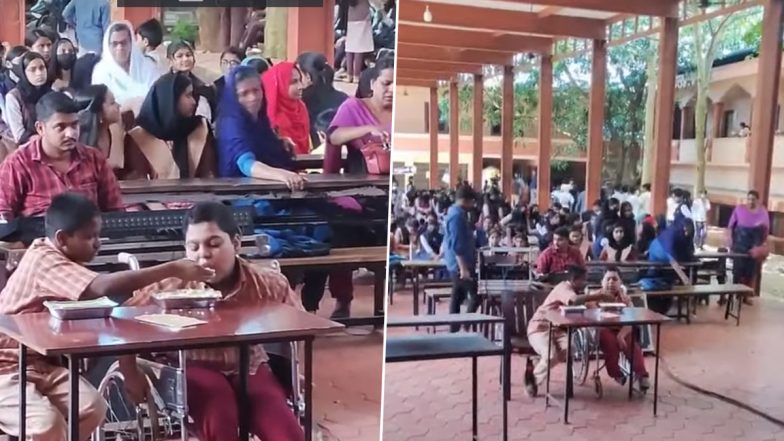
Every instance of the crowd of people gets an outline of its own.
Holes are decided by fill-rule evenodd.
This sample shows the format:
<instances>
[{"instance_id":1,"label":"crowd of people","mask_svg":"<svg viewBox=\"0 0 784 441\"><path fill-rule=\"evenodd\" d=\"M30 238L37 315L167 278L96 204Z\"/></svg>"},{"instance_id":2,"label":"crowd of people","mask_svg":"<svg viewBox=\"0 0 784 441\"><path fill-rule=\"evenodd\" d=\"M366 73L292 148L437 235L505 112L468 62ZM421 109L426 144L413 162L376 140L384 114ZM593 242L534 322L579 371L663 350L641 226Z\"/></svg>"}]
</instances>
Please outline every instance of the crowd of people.
<instances>
[{"instance_id":1,"label":"crowd of people","mask_svg":"<svg viewBox=\"0 0 784 441\"><path fill-rule=\"evenodd\" d=\"M351 272L339 271L306 280L312 287L296 295L285 278L257 269L237 256L240 239L230 209L223 204L191 204L185 236L187 259L136 271L98 274L82 265L93 259L100 245L100 212L141 209L124 203L119 181L133 179L163 179L251 177L283 182L292 189L302 189L308 175L297 167L296 157L324 146L323 173L369 173L366 146L388 143L391 130L394 77L394 55L383 56L362 73L368 84L351 97L333 87L334 71L322 53L304 53L295 60L275 63L260 56L249 56L235 47L220 54L221 78L211 84L195 75L196 53L189 43L175 40L162 49L163 27L154 18L135 29L128 21L109 23L102 37L102 51L80 51L74 42L46 28L32 30L24 45L12 47L0 57L0 133L6 150L0 163L0 218L6 223L22 217L45 216L46 236L29 247L0 294L0 314L15 314L45 311L44 300L90 300L110 293L134 296L130 303L144 304L151 293L184 287L209 286L222 291L227 302L243 305L283 302L315 312L327 279L337 305L333 317L349 316L353 290ZM232 406L238 359L234 348L189 352L188 387L198 399L187 404L195 429L203 440L237 439L237 407ZM305 438L295 416L287 407L285 393L266 367L264 350L251 353L250 399L253 413L251 432L267 441L298 441ZM67 387L67 370L42 360L34 362L36 389L28 394L28 434L43 440L65 439L66 424L60 400ZM83 435L90 433L103 421L107 409L94 387L85 383L80 386L80 428ZM11 373L16 371L16 344L4 336L0 345L0 396L8 407L18 392ZM132 357L120 362L129 396L141 401L146 386ZM0 431L18 433L17 413L9 411L0 420Z\"/></svg>"},{"instance_id":2,"label":"crowd of people","mask_svg":"<svg viewBox=\"0 0 784 441\"><path fill-rule=\"evenodd\" d=\"M532 249L537 257L532 261L518 260L521 266L531 265L535 279L555 284L553 289L529 322L528 337L531 346L542 358L526 381L526 391L534 396L547 371L547 335L543 313L570 304L594 303L600 301L630 303L616 263L646 260L672 264L694 261L696 250L704 248L711 204L705 191L693 200L688 191L674 188L667 201L667 212L654 217L649 207L650 185L643 185L639 192L624 186L604 189L602 198L593 202L587 210L580 211L573 181L554 188L552 204L546 209L530 202L527 191L513 204L503 197L496 180L486 184L479 194L468 183L459 183L455 190L417 190L411 178L403 189L394 180L390 237L392 261L404 259L443 260L446 274L452 281L450 312L458 314L466 301L468 313L476 311L479 305L477 293L478 257L484 254L525 252ZM727 227L729 251L747 256L733 259L733 281L753 286L760 271L760 263L767 254L767 239L770 227L768 211L759 203L759 194L749 190L745 203L736 207ZM648 389L649 383L639 344L631 353L629 329L601 330L598 341L608 363L608 373L620 383L627 381L617 366L618 353L635 358L635 378L641 389ZM637 281L647 289L666 289L679 281L677 271L640 268ZM585 292L589 260L607 261L598 291ZM550 365L565 360L566 335L556 335ZM648 300L649 308L667 314L673 299L657 297ZM529 271L519 271L523 278Z\"/></svg>"}]
</instances>

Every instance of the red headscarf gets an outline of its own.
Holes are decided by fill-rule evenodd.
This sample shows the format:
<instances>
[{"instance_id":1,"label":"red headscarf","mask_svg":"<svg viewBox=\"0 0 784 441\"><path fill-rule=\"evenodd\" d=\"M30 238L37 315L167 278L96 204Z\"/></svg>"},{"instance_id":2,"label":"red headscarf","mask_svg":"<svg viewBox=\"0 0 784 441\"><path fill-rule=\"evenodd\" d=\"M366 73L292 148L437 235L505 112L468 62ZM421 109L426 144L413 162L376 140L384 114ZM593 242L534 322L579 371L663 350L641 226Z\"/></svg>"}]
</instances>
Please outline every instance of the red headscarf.
<instances>
[{"instance_id":1,"label":"red headscarf","mask_svg":"<svg viewBox=\"0 0 784 441\"><path fill-rule=\"evenodd\" d=\"M283 62L273 66L262 74L262 78L267 106L267 112L272 128L276 130L279 136L283 138L287 137L292 139L296 145L295 154L307 154L310 150L310 123L307 109L302 99L292 99L289 95L289 87L295 68L295 64L290 62Z\"/></svg>"}]
</instances>

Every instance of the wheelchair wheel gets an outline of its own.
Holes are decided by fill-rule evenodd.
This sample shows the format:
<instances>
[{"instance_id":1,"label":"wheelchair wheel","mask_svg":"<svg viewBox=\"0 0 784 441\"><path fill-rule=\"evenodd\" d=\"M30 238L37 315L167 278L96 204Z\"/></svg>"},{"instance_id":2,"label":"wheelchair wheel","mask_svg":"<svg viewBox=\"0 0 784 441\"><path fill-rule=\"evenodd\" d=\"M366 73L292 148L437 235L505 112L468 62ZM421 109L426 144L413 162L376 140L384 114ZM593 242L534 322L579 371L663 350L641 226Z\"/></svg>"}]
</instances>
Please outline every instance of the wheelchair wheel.
<instances>
[{"instance_id":1,"label":"wheelchair wheel","mask_svg":"<svg viewBox=\"0 0 784 441\"><path fill-rule=\"evenodd\" d=\"M582 386L586 383L590 369L590 359L591 347L590 340L586 332L582 330L574 333L572 338L573 356L573 367L572 372L573 378L577 384Z\"/></svg>"},{"instance_id":2,"label":"wheelchair wheel","mask_svg":"<svg viewBox=\"0 0 784 441\"><path fill-rule=\"evenodd\" d=\"M93 436L94 441L116 440L139 441L144 441L144 413L132 403L125 395L124 391L123 376L119 371L110 371L102 381L98 390L108 405L108 409L105 422L102 426L97 429Z\"/></svg>"}]
</instances>

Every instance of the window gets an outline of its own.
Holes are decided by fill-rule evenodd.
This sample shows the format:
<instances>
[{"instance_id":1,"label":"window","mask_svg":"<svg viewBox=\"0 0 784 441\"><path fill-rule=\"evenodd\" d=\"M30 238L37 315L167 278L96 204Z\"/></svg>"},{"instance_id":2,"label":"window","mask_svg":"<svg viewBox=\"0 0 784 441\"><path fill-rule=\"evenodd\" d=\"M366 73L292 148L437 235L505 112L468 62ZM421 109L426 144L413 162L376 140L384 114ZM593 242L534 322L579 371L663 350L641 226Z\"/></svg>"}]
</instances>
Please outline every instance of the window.
<instances>
[{"instance_id":1,"label":"window","mask_svg":"<svg viewBox=\"0 0 784 441\"><path fill-rule=\"evenodd\" d=\"M726 110L723 115L721 128L720 137L728 137L737 132L738 128L735 123L735 110Z\"/></svg>"}]
</instances>

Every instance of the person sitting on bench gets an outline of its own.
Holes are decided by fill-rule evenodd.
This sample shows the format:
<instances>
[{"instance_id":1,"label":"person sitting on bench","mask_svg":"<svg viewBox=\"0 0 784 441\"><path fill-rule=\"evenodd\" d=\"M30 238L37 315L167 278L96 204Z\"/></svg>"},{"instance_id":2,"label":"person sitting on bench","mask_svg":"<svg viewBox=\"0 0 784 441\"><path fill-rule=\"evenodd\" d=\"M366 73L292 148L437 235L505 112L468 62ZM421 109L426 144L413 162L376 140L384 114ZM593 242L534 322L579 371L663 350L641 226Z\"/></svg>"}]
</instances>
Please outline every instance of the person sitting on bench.
<instances>
[{"instance_id":1,"label":"person sitting on bench","mask_svg":"<svg viewBox=\"0 0 784 441\"><path fill-rule=\"evenodd\" d=\"M574 305L581 305L586 303L604 301L611 302L615 300L614 296L603 293L588 295L578 295L585 288L587 271L584 267L572 265L567 268L569 280L560 283L553 288L544 301L535 312L528 325L528 341L532 348L540 357L533 371L533 379L526 375L525 391L528 396L533 397L537 395L538 385L542 383L546 378L548 367L548 352L550 357L549 366L551 368L560 362L566 362L568 339L566 331L554 329L552 337L552 348L547 348L550 341L549 331L550 325L544 316L550 311L558 311L561 306Z\"/></svg>"}]
</instances>

